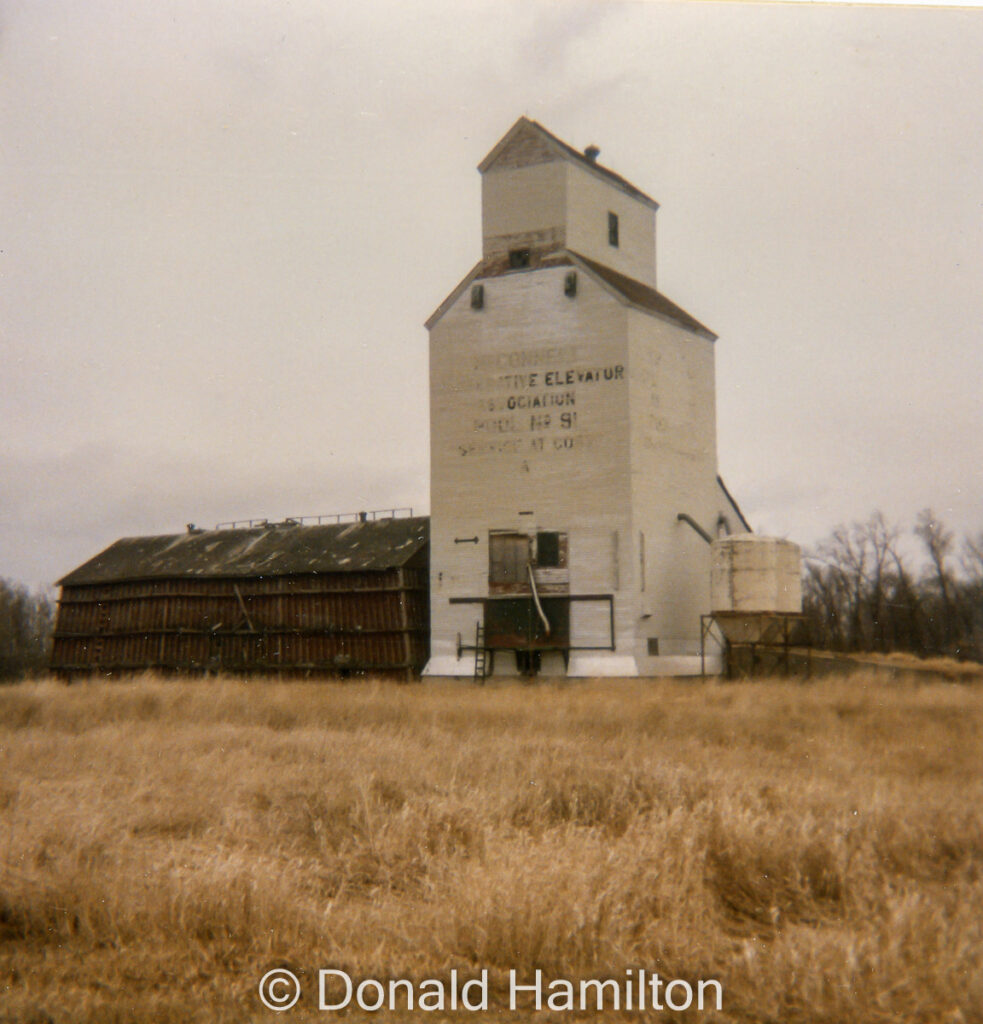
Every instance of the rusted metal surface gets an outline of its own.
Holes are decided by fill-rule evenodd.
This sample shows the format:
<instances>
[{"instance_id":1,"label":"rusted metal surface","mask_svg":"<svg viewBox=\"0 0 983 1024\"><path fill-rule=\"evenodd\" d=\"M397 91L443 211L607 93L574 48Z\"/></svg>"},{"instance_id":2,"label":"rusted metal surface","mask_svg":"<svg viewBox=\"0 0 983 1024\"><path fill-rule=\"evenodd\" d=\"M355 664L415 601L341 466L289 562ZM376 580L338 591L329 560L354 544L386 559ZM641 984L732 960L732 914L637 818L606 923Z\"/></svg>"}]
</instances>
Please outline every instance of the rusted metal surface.
<instances>
[{"instance_id":1,"label":"rusted metal surface","mask_svg":"<svg viewBox=\"0 0 983 1024\"><path fill-rule=\"evenodd\" d=\"M543 608L551 624L550 635L547 639L544 627L536 614L531 597L523 598L495 596L481 597L451 597L448 602L453 605L476 605L482 607L482 617L477 623L481 631L481 642L473 646L464 644L459 633L457 647L457 659L465 651L473 651L479 648L489 651L508 650L609 651L616 650L615 636L614 594L597 593L593 594L578 594L542 599ZM571 606L576 603L603 605L607 622L607 642L595 644L575 643L571 641L570 626Z\"/></svg>"},{"instance_id":2,"label":"rusted metal surface","mask_svg":"<svg viewBox=\"0 0 983 1024\"><path fill-rule=\"evenodd\" d=\"M228 565L240 566L249 540L257 540L265 562L270 560L268 531L222 531L223 535L246 534L226 550L228 562L211 562L209 576L200 571L201 559L215 557L215 548L201 552L185 549L184 575L159 576L165 567L173 565L173 552L160 542L174 538L148 538L118 543L62 581L51 668L62 676L96 672L109 674L145 670L190 673L214 672L339 675L374 673L408 678L419 673L429 654L429 609L426 520L397 537L387 559L375 522L356 524L363 540L356 548L350 535L334 547L334 560L349 559L332 571L227 576ZM339 527L296 527L284 532L294 546L278 556L280 564L289 564L289 557L311 558L316 537L309 534L298 547L295 531L338 531ZM385 567L344 570L357 558L364 564L392 563ZM112 567L135 578L110 579ZM142 562L134 554L142 548L148 559ZM321 552L319 564L328 564L328 553Z\"/></svg>"},{"instance_id":3,"label":"rusted metal surface","mask_svg":"<svg viewBox=\"0 0 983 1024\"><path fill-rule=\"evenodd\" d=\"M542 598L543 609L550 626L549 633L537 612L532 598L506 598L495 600L489 600L484 603L484 618L485 646L490 649L519 650L570 649L570 599L558 598Z\"/></svg>"}]
</instances>

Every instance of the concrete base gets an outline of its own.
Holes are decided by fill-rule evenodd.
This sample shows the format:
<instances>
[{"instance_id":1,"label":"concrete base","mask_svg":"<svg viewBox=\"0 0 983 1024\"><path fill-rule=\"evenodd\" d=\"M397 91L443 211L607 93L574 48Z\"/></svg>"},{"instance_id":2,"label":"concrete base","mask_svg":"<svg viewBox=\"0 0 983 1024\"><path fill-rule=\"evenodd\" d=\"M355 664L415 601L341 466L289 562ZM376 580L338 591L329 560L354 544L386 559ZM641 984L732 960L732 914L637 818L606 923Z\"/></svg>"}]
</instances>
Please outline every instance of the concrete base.
<instances>
[{"instance_id":1,"label":"concrete base","mask_svg":"<svg viewBox=\"0 0 983 1024\"><path fill-rule=\"evenodd\" d=\"M683 676L698 676L702 673L700 656L667 656L647 658L640 664L633 656L599 652L570 653L568 668L564 667L562 655L554 651L543 655L541 667L535 678L541 679L562 678L621 678ZM474 653L464 653L460 659L453 655L440 655L432 657L422 672L423 677L460 678L474 678ZM509 652L496 652L494 678L512 678L518 675L514 657ZM704 664L706 675L719 675L724 671L721 656L708 654Z\"/></svg>"},{"instance_id":2,"label":"concrete base","mask_svg":"<svg viewBox=\"0 0 983 1024\"><path fill-rule=\"evenodd\" d=\"M701 672L701 658L697 655L677 655L646 658L644 662L644 676L699 676ZM720 675L723 671L723 663L720 654L706 654L704 665L706 675Z\"/></svg>"},{"instance_id":3,"label":"concrete base","mask_svg":"<svg viewBox=\"0 0 983 1024\"><path fill-rule=\"evenodd\" d=\"M576 678L597 677L635 677L639 675L638 665L634 657L627 655L618 655L614 653L596 652L571 652L567 676Z\"/></svg>"},{"instance_id":4,"label":"concrete base","mask_svg":"<svg viewBox=\"0 0 983 1024\"><path fill-rule=\"evenodd\" d=\"M701 672L701 660L699 656L683 655L637 659L631 656L591 652L581 654L571 653L568 676L582 678L588 677L627 678L640 677L699 676ZM706 675L719 675L723 670L722 659L717 655L707 655L704 665Z\"/></svg>"},{"instance_id":5,"label":"concrete base","mask_svg":"<svg viewBox=\"0 0 983 1024\"><path fill-rule=\"evenodd\" d=\"M460 659L453 654L432 656L423 670L422 677L434 676L439 677L463 677L474 678L475 653L465 652Z\"/></svg>"}]
</instances>

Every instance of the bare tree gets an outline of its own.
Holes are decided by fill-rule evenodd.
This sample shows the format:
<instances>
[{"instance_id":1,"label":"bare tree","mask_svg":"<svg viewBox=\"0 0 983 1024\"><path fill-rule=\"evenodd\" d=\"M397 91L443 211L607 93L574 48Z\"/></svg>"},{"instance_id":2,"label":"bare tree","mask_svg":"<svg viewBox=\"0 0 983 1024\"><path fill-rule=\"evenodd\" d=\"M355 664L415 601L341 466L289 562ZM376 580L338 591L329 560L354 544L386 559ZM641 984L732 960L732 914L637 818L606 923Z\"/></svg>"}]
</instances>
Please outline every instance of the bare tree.
<instances>
[{"instance_id":1,"label":"bare tree","mask_svg":"<svg viewBox=\"0 0 983 1024\"><path fill-rule=\"evenodd\" d=\"M922 542L929 559L929 579L937 590L938 607L934 609L930 619L939 651L949 653L953 645L958 631L956 589L946 561L953 547L953 535L937 518L931 509L924 509L918 515L914 532Z\"/></svg>"},{"instance_id":2,"label":"bare tree","mask_svg":"<svg viewBox=\"0 0 983 1024\"><path fill-rule=\"evenodd\" d=\"M6 682L43 672L47 666L54 621L54 610L49 600L42 594L32 594L23 586L0 579L0 682Z\"/></svg>"},{"instance_id":3,"label":"bare tree","mask_svg":"<svg viewBox=\"0 0 983 1024\"><path fill-rule=\"evenodd\" d=\"M963 572L963 591L961 604L964 610L964 621L968 653L977 660L983 660L983 531L975 537L964 537L961 561Z\"/></svg>"},{"instance_id":4,"label":"bare tree","mask_svg":"<svg viewBox=\"0 0 983 1024\"><path fill-rule=\"evenodd\" d=\"M889 527L881 512L877 509L864 526L870 549L870 567L868 572L867 605L873 632L872 641L875 648L882 651L890 650L896 641L891 626L892 617L888 599L888 575L891 560L899 561L896 544L900 532L897 527Z\"/></svg>"},{"instance_id":5,"label":"bare tree","mask_svg":"<svg viewBox=\"0 0 983 1024\"><path fill-rule=\"evenodd\" d=\"M841 611L844 606L842 576L838 569L822 560L817 556L813 555L806 558L803 582L803 608L809 620L813 642L824 648L837 650L846 648Z\"/></svg>"},{"instance_id":6,"label":"bare tree","mask_svg":"<svg viewBox=\"0 0 983 1024\"><path fill-rule=\"evenodd\" d=\"M817 639L830 647L848 650L921 650L923 632L920 623L922 617L921 598L899 549L900 528L887 523L881 511L876 511L865 521L835 528L828 540L821 543L814 554L808 555L804 583L804 605Z\"/></svg>"},{"instance_id":7,"label":"bare tree","mask_svg":"<svg viewBox=\"0 0 983 1024\"><path fill-rule=\"evenodd\" d=\"M921 654L939 653L983 659L983 533L963 541L959 573L954 554L954 536L928 508L919 514L914 530L926 553L928 563L920 577L906 565L900 547L901 529L888 524L882 514L876 511L864 522L835 528L828 539L807 556L803 580L804 608L810 618L814 639L822 646L846 650L906 650Z\"/></svg>"}]
</instances>

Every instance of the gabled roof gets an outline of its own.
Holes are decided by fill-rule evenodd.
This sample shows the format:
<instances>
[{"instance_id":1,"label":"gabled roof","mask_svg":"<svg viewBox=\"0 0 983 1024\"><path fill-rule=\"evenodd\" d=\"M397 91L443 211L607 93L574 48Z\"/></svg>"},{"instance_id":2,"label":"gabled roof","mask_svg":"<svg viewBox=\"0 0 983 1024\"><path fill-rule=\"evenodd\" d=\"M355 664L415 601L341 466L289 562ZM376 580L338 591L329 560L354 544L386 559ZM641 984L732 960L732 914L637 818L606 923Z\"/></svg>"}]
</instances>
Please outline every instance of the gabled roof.
<instances>
[{"instance_id":1,"label":"gabled roof","mask_svg":"<svg viewBox=\"0 0 983 1024\"><path fill-rule=\"evenodd\" d=\"M471 283L514 273L527 273L546 268L565 265L579 267L592 275L599 284L617 298L637 308L669 320L710 340L716 340L716 334L655 289L571 250L554 249L531 252L531 265L521 270L512 269L505 258L494 258L483 261L475 266L438 307L426 322L427 329L431 329Z\"/></svg>"},{"instance_id":2,"label":"gabled roof","mask_svg":"<svg viewBox=\"0 0 983 1024\"><path fill-rule=\"evenodd\" d=\"M145 579L272 576L382 570L404 566L427 545L429 537L429 517L404 517L352 523L308 526L283 524L245 529L225 529L182 534L121 539L57 582L59 586L102 584Z\"/></svg>"},{"instance_id":3,"label":"gabled roof","mask_svg":"<svg viewBox=\"0 0 983 1024\"><path fill-rule=\"evenodd\" d=\"M693 331L714 340L718 337L710 330L655 289L647 285L572 251L571 255L632 305L667 318Z\"/></svg>"},{"instance_id":4,"label":"gabled roof","mask_svg":"<svg viewBox=\"0 0 983 1024\"><path fill-rule=\"evenodd\" d=\"M440 320L443 315L454 303L466 288L477 278L483 267L483 262L479 261L447 296L424 323L428 331Z\"/></svg>"},{"instance_id":5,"label":"gabled roof","mask_svg":"<svg viewBox=\"0 0 983 1024\"><path fill-rule=\"evenodd\" d=\"M561 158L571 160L598 177L611 183L624 192L655 210L660 204L614 171L598 163L554 135L536 121L522 115L478 166L478 170L484 174L512 147L523 137L535 136L543 151L552 153Z\"/></svg>"}]
</instances>

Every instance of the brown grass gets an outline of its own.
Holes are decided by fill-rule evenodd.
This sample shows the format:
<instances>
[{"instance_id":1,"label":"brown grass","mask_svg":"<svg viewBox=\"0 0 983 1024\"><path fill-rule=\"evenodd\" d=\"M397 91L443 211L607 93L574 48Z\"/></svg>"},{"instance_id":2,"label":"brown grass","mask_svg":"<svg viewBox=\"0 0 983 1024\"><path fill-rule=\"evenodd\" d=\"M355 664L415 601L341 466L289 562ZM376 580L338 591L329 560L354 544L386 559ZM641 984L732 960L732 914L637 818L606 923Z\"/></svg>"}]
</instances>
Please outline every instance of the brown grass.
<instances>
[{"instance_id":1,"label":"brown grass","mask_svg":"<svg viewBox=\"0 0 983 1024\"><path fill-rule=\"evenodd\" d=\"M908 652L839 652L802 648L792 648L799 662L804 664L806 658L810 661L813 672L821 672L826 665L832 671L849 669L856 667L871 671L878 670L884 673L883 678L918 683L924 675L925 682L976 683L983 682L983 663L975 661L962 661L946 656L924 657Z\"/></svg>"},{"instance_id":2,"label":"brown grass","mask_svg":"<svg viewBox=\"0 0 983 1024\"><path fill-rule=\"evenodd\" d=\"M941 685L895 686L858 675L814 684L612 683L496 687L158 681L61 686L50 682L0 689L0 1022L218 1022L331 1020L315 1008L312 979L318 967L340 967L358 978L445 978L452 967L469 976L488 967L495 1006L501 1007L508 969L565 978L623 977L628 967L685 979L718 978L724 987L724 1012L618 1018L758 1022L906 1022L980 1024L983 1014L983 689ZM293 1011L277 1016L260 1006L255 983L273 965L291 966L311 988ZM460 1020L520 1019L496 1009ZM420 1012L404 1019L450 1019Z\"/></svg>"}]
</instances>

